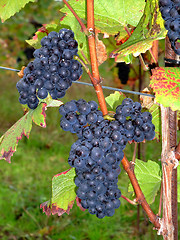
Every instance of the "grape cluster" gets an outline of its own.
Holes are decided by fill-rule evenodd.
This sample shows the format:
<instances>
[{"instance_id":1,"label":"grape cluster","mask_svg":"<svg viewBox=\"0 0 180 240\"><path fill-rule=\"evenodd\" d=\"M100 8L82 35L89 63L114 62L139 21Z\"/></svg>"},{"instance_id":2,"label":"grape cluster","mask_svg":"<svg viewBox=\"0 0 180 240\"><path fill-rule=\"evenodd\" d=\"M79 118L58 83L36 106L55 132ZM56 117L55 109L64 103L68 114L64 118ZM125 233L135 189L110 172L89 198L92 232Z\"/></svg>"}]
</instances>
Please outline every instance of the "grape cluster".
<instances>
[{"instance_id":1,"label":"grape cluster","mask_svg":"<svg viewBox=\"0 0 180 240\"><path fill-rule=\"evenodd\" d=\"M176 54L180 55L180 47L177 46L177 40L180 40L180 4L179 0L159 0L159 5L162 17L165 21L165 27L168 31L168 34L167 34L171 43L172 47L176 53Z\"/></svg>"},{"instance_id":2,"label":"grape cluster","mask_svg":"<svg viewBox=\"0 0 180 240\"><path fill-rule=\"evenodd\" d=\"M33 62L30 62L24 70L24 75L22 79L16 85L18 90L20 94L19 101L22 104L27 104L30 109L35 109L38 105L40 99L44 99L50 94L53 99L56 99L64 97L67 89L71 86L72 82L78 80L82 74L82 65L78 61L73 59L74 55L76 55L78 51L78 44L76 40L74 40L74 33L70 30L66 29L62 29L58 32L52 31L48 35L41 39L41 43L42 47L40 49L36 49L33 54L35 58Z\"/></svg>"},{"instance_id":3,"label":"grape cluster","mask_svg":"<svg viewBox=\"0 0 180 240\"><path fill-rule=\"evenodd\" d=\"M154 126L151 122L152 118L151 114L147 112L141 113L141 105L137 102L134 103L130 98L126 98L116 109L115 120L111 121L104 119L101 111L98 110L98 105L94 101L86 102L85 100L81 99L77 101L73 100L62 105L60 107L59 111L62 116L60 124L62 129L76 133L79 139L72 145L68 160L71 167L75 167L76 173L75 183L77 187L77 195L81 200L82 206L92 214L96 214L97 218L102 218L106 216L112 216L117 208L120 206L120 199L121 193L117 185L120 169L119 165L124 156L123 151L128 141L134 140L140 142L145 139L149 140L153 139L155 135L154 130Z\"/></svg>"},{"instance_id":4,"label":"grape cluster","mask_svg":"<svg viewBox=\"0 0 180 240\"><path fill-rule=\"evenodd\" d=\"M125 62L121 62L117 64L118 70L118 76L122 84L127 84L127 83L129 76L130 69L129 64L126 64Z\"/></svg>"},{"instance_id":5,"label":"grape cluster","mask_svg":"<svg viewBox=\"0 0 180 240\"><path fill-rule=\"evenodd\" d=\"M81 199L81 204L83 208L88 209L89 213L94 214L99 218L102 218L106 216L113 216L115 209L120 206L120 202L119 198L121 195L121 193L117 186L118 178L120 171L119 165L124 156L123 152L124 144L120 145L117 141L114 141L112 134L114 125L111 126L110 122L106 120L102 120L100 123L93 124L88 127L83 128L82 135L72 146L69 156L68 161L71 167L75 167L76 173L75 183L78 188L76 192L77 196Z\"/></svg>"},{"instance_id":6,"label":"grape cluster","mask_svg":"<svg viewBox=\"0 0 180 240\"><path fill-rule=\"evenodd\" d=\"M133 102L133 100L129 98L127 98L123 100L122 104L117 107L116 110L115 118L118 122L120 125L121 131L124 136L127 140L128 141L142 142L144 139L149 140L150 140L154 139L155 135L155 127L152 123L152 117L151 113L147 112L141 112L141 104L138 102Z\"/></svg>"}]
</instances>

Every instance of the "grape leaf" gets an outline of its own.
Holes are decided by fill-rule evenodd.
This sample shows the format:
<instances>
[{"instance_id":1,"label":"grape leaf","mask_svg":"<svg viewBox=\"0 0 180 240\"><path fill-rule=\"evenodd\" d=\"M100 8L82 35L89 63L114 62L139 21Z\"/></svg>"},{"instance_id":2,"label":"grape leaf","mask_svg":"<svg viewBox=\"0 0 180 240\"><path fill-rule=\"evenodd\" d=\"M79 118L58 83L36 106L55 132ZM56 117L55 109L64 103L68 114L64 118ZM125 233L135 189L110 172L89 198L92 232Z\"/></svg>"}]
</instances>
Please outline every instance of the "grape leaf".
<instances>
[{"instance_id":1,"label":"grape leaf","mask_svg":"<svg viewBox=\"0 0 180 240\"><path fill-rule=\"evenodd\" d=\"M171 107L172 111L180 110L180 68L166 67L159 67L161 68L156 68L152 70L153 75L151 76L151 80L150 85L155 93L156 97L156 101L161 104L165 107Z\"/></svg>"},{"instance_id":2,"label":"grape leaf","mask_svg":"<svg viewBox=\"0 0 180 240\"><path fill-rule=\"evenodd\" d=\"M177 168L177 189L178 187L177 191L178 193L177 199L178 197L177 201L180 202L180 164Z\"/></svg>"},{"instance_id":3,"label":"grape leaf","mask_svg":"<svg viewBox=\"0 0 180 240\"><path fill-rule=\"evenodd\" d=\"M155 135L156 133L155 138L159 141L160 141L161 133L161 111L159 105L156 103L155 103L153 98L147 96L141 95L140 98L142 103L142 107L148 109L148 110L152 115L152 123L154 124L155 128Z\"/></svg>"},{"instance_id":4,"label":"grape leaf","mask_svg":"<svg viewBox=\"0 0 180 240\"><path fill-rule=\"evenodd\" d=\"M41 103L37 108L33 110L32 119L35 124L44 128L46 128L46 121L45 123L46 116L45 111L47 104L45 103Z\"/></svg>"},{"instance_id":5,"label":"grape leaf","mask_svg":"<svg viewBox=\"0 0 180 240\"><path fill-rule=\"evenodd\" d=\"M20 9L24 8L25 5L30 2L35 2L35 0L22 0L18 1L10 0L0 0L0 16L2 20L2 22L3 22L12 16L16 13L20 11Z\"/></svg>"},{"instance_id":6,"label":"grape leaf","mask_svg":"<svg viewBox=\"0 0 180 240\"><path fill-rule=\"evenodd\" d=\"M76 169L72 168L68 170L59 174L55 175L52 180L52 196L51 200L41 204L39 208L43 208L43 212L45 212L47 216L48 215L52 214L53 215L57 213L59 217L60 216L64 213L70 214L69 213L71 208L73 207L74 201L76 198L76 194L75 190L76 186L74 182L74 179L76 175L75 170ZM78 206L82 206L80 205L80 201L78 198L77 202Z\"/></svg>"},{"instance_id":7,"label":"grape leaf","mask_svg":"<svg viewBox=\"0 0 180 240\"><path fill-rule=\"evenodd\" d=\"M95 21L95 25L97 29L101 30L101 32L105 32L109 34L109 35L113 35L119 32L121 36L127 35L127 34L124 28L127 24L134 26L138 26L137 25L143 13L145 2L141 0L134 1L132 0L97 0L94 4L95 14L94 12Z\"/></svg>"},{"instance_id":8,"label":"grape leaf","mask_svg":"<svg viewBox=\"0 0 180 240\"><path fill-rule=\"evenodd\" d=\"M16 150L19 140L22 139L23 135L29 138L29 135L32 128L32 121L37 125L45 128L46 124L45 120L46 116L45 111L47 107L59 107L62 103L62 102L58 100L48 99L48 97L45 101L47 102L41 102L38 107L34 110L30 110L20 119L0 138L0 160L4 159L8 162L10 163L11 162L11 158Z\"/></svg>"},{"instance_id":9,"label":"grape leaf","mask_svg":"<svg viewBox=\"0 0 180 240\"><path fill-rule=\"evenodd\" d=\"M117 106L121 104L124 98L125 99L126 97L123 93L116 91L114 93L109 95L109 96L105 98L105 100L111 108L114 112L115 111Z\"/></svg>"},{"instance_id":10,"label":"grape leaf","mask_svg":"<svg viewBox=\"0 0 180 240\"><path fill-rule=\"evenodd\" d=\"M39 28L37 32L35 34L32 39L28 40L25 41L28 43L28 44L36 49L41 48L41 44L40 42L43 37L47 36L49 32L53 31L57 31L57 32L61 29L59 28L61 27L56 24L44 24L43 27Z\"/></svg>"},{"instance_id":11,"label":"grape leaf","mask_svg":"<svg viewBox=\"0 0 180 240\"><path fill-rule=\"evenodd\" d=\"M102 32L102 33L106 33L110 35L113 35L119 32L123 36L127 35L127 34L124 28L127 24L129 24L136 27L143 13L144 8L145 4L144 0L139 0L135 1L131 0L111 0L113 1L105 0L98 0L94 2L94 14L95 24L96 28ZM82 0L77 0L79 1L69 1L69 3L75 11L80 18L85 19L86 19L86 10L85 5L86 1ZM62 10L62 12L66 13L68 15L64 18L68 17L69 13L68 8L65 6ZM67 24L71 26L72 22L71 24Z\"/></svg>"},{"instance_id":12,"label":"grape leaf","mask_svg":"<svg viewBox=\"0 0 180 240\"><path fill-rule=\"evenodd\" d=\"M135 174L141 189L148 203L148 204L152 204L154 201L161 184L161 172L160 167L156 162L149 160L146 162L136 159L135 166ZM133 188L131 184L129 184L128 192L133 192Z\"/></svg>"},{"instance_id":13,"label":"grape leaf","mask_svg":"<svg viewBox=\"0 0 180 240\"><path fill-rule=\"evenodd\" d=\"M164 22L159 11L158 0L147 0L143 16L142 17L136 28L128 40L124 43L121 46L118 50L113 52L114 56L115 57L119 55L125 56L130 54L132 53L135 57L139 55L140 53L144 53L153 46L152 45L152 44L154 40L162 39L165 38L167 32L165 28L164 27Z\"/></svg>"}]
</instances>

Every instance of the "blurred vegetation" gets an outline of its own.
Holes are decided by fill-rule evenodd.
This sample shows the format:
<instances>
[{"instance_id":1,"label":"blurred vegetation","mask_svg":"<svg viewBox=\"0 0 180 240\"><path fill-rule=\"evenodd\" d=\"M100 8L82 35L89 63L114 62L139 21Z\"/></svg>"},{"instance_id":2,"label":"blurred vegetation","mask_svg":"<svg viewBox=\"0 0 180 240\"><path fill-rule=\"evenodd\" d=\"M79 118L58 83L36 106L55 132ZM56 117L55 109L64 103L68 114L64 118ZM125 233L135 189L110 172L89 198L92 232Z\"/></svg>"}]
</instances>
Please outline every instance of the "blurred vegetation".
<instances>
[{"instance_id":1,"label":"blurred vegetation","mask_svg":"<svg viewBox=\"0 0 180 240\"><path fill-rule=\"evenodd\" d=\"M157 235L141 208L139 219L137 216L137 206L132 206L123 199L121 199L121 207L118 209L113 217L100 220L86 212L82 212L75 204L68 217L67 213L60 217L54 216L47 217L39 207L42 202L49 200L51 193L51 180L54 175L69 168L67 161L70 148L72 144L76 139L75 135L68 132L64 132L60 129L59 124L60 116L57 109L48 109L46 113L47 115L47 128L45 129L33 125L33 129L28 140L24 137L19 143L17 151L12 158L11 165L4 161L0 161L0 239L5 240L15 239L19 240L30 239L40 239L67 240L71 239L86 240L107 240L112 239L116 240L131 239L154 240L163 238ZM17 68L27 64L30 58L25 51L29 48L25 41L26 39L30 39L37 30L43 24L53 22L58 23L61 16L59 13L61 2L49 0L40 0L35 3L28 3L25 8L13 17L4 23L0 23L0 65ZM16 90L16 83L19 79L16 73L5 71L0 69L0 100L1 104L0 111L0 136L19 119L24 114L18 100L18 93ZM66 102L71 99L85 98L87 100L97 100L95 93L91 87L73 84L62 101ZM120 86L113 60L110 60L100 66L100 73L106 85L116 86ZM141 144L141 159L146 160L150 159L159 162L161 151L161 143L156 143L156 140L145 144ZM129 181L127 175L123 170L119 177L119 186L123 194L132 199L131 195L127 191ZM134 71L131 69L131 80L125 88L138 90L138 81L135 82ZM131 160L135 144L129 144L124 152ZM158 212L159 194L152 205L153 211ZM148 84L149 73L144 74L144 86ZM133 65L137 73L139 61L136 59ZM89 81L86 74L83 74L82 80ZM112 92L105 90L105 96L108 96ZM137 96L130 96L137 101Z\"/></svg>"}]
</instances>

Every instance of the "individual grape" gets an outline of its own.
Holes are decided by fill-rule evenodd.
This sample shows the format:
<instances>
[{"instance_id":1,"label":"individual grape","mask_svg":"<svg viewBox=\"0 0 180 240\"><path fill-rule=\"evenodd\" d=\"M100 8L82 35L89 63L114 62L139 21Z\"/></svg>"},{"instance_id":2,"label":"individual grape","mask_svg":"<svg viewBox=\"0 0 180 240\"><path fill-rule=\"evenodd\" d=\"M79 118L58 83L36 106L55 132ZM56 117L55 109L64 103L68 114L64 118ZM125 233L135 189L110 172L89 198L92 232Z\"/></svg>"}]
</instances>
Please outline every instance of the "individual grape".
<instances>
[{"instance_id":1,"label":"individual grape","mask_svg":"<svg viewBox=\"0 0 180 240\"><path fill-rule=\"evenodd\" d=\"M76 112L77 110L77 106L75 102L73 101L71 101L64 104L64 109L66 113L72 112Z\"/></svg>"},{"instance_id":2,"label":"individual grape","mask_svg":"<svg viewBox=\"0 0 180 240\"><path fill-rule=\"evenodd\" d=\"M145 135L145 139L148 140L153 140L155 137L155 132L153 131L151 131L144 134Z\"/></svg>"},{"instance_id":3,"label":"individual grape","mask_svg":"<svg viewBox=\"0 0 180 240\"><path fill-rule=\"evenodd\" d=\"M37 98L36 95L29 95L28 98L28 102L32 104L36 103L37 102Z\"/></svg>"},{"instance_id":4,"label":"individual grape","mask_svg":"<svg viewBox=\"0 0 180 240\"><path fill-rule=\"evenodd\" d=\"M42 79L36 79L35 83L35 87L39 89L43 87L44 83Z\"/></svg>"},{"instance_id":5,"label":"individual grape","mask_svg":"<svg viewBox=\"0 0 180 240\"><path fill-rule=\"evenodd\" d=\"M73 52L71 50L67 49L66 48L63 52L63 53L62 57L66 60L71 60L73 57Z\"/></svg>"},{"instance_id":6,"label":"individual grape","mask_svg":"<svg viewBox=\"0 0 180 240\"><path fill-rule=\"evenodd\" d=\"M27 104L30 109L36 109L38 105L38 101L34 102L36 103L32 103L28 102Z\"/></svg>"},{"instance_id":7,"label":"individual grape","mask_svg":"<svg viewBox=\"0 0 180 240\"><path fill-rule=\"evenodd\" d=\"M19 100L19 102L22 104L27 104L27 98L23 99L20 95Z\"/></svg>"},{"instance_id":8,"label":"individual grape","mask_svg":"<svg viewBox=\"0 0 180 240\"><path fill-rule=\"evenodd\" d=\"M65 117L67 121L68 120L71 124L73 124L77 122L77 118L75 113L74 112L70 112L68 113L67 113Z\"/></svg>"},{"instance_id":9,"label":"individual grape","mask_svg":"<svg viewBox=\"0 0 180 240\"><path fill-rule=\"evenodd\" d=\"M69 121L68 122L65 118L61 118L60 124L61 128L65 131L70 131L72 128L72 126Z\"/></svg>"},{"instance_id":10,"label":"individual grape","mask_svg":"<svg viewBox=\"0 0 180 240\"><path fill-rule=\"evenodd\" d=\"M147 112L143 112L142 115L141 115L144 122L148 122L152 120L152 116L151 113Z\"/></svg>"},{"instance_id":11,"label":"individual grape","mask_svg":"<svg viewBox=\"0 0 180 240\"><path fill-rule=\"evenodd\" d=\"M95 123L97 120L97 114L93 112L90 112L87 116L87 122L90 124Z\"/></svg>"},{"instance_id":12,"label":"individual grape","mask_svg":"<svg viewBox=\"0 0 180 240\"><path fill-rule=\"evenodd\" d=\"M71 68L73 71L77 71L80 67L80 63L76 60L72 60L72 64Z\"/></svg>"},{"instance_id":13,"label":"individual grape","mask_svg":"<svg viewBox=\"0 0 180 240\"><path fill-rule=\"evenodd\" d=\"M49 47L50 43L50 39L46 36L41 39L41 44L42 46L46 46Z\"/></svg>"},{"instance_id":14,"label":"individual grape","mask_svg":"<svg viewBox=\"0 0 180 240\"><path fill-rule=\"evenodd\" d=\"M120 132L116 130L114 131L113 131L111 135L111 140L112 138L113 142L117 142L121 140L122 138L122 136Z\"/></svg>"},{"instance_id":15,"label":"individual grape","mask_svg":"<svg viewBox=\"0 0 180 240\"><path fill-rule=\"evenodd\" d=\"M101 149L98 147L94 147L91 151L91 157L94 161L95 160L99 159L103 157L103 153Z\"/></svg>"},{"instance_id":16,"label":"individual grape","mask_svg":"<svg viewBox=\"0 0 180 240\"><path fill-rule=\"evenodd\" d=\"M40 99L44 99L48 96L48 92L46 88L41 88L38 90L38 94L37 94Z\"/></svg>"},{"instance_id":17,"label":"individual grape","mask_svg":"<svg viewBox=\"0 0 180 240\"><path fill-rule=\"evenodd\" d=\"M78 109L79 113L85 115L89 114L91 110L89 104L87 103L81 103L83 104L78 104Z\"/></svg>"},{"instance_id":18,"label":"individual grape","mask_svg":"<svg viewBox=\"0 0 180 240\"><path fill-rule=\"evenodd\" d=\"M71 73L71 77L72 81L75 81L79 79L80 77L80 75L78 71L74 71L72 72Z\"/></svg>"}]
</instances>

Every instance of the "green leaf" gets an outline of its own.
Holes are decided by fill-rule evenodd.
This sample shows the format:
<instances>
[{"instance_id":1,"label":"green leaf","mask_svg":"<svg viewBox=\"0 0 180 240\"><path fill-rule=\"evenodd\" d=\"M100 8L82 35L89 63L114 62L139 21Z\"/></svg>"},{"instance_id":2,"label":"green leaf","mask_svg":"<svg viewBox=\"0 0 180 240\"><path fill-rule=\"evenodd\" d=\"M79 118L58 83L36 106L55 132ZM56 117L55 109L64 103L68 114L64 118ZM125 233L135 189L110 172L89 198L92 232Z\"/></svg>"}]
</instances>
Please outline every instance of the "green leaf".
<instances>
[{"instance_id":1,"label":"green leaf","mask_svg":"<svg viewBox=\"0 0 180 240\"><path fill-rule=\"evenodd\" d=\"M45 103L41 103L34 111L33 109L32 119L35 124L42 127L46 128L46 121L45 123L46 116L45 111L47 104Z\"/></svg>"},{"instance_id":2,"label":"green leaf","mask_svg":"<svg viewBox=\"0 0 180 240\"><path fill-rule=\"evenodd\" d=\"M135 57L139 55L140 53L144 53L153 46L152 45L152 44L154 40L162 39L165 38L167 32L165 28L164 27L164 22L159 11L158 0L147 0L143 16L142 17L136 28L128 40L123 44L121 46L116 52L116 54L122 55L122 56L131 54L132 53Z\"/></svg>"},{"instance_id":3,"label":"green leaf","mask_svg":"<svg viewBox=\"0 0 180 240\"><path fill-rule=\"evenodd\" d=\"M137 26L138 23L143 13L145 2L142 0L132 1L134 0L110 0L112 1L106 0L96 0L94 4L95 14L94 12L95 21L95 25L97 29L104 33L108 33L109 35L113 35L119 32L121 36L123 36L127 35L126 30L125 32L124 26L128 25Z\"/></svg>"},{"instance_id":4,"label":"green leaf","mask_svg":"<svg viewBox=\"0 0 180 240\"><path fill-rule=\"evenodd\" d=\"M29 138L29 135L32 128L32 121L37 125L41 126L42 127L46 127L45 116L46 118L45 109L47 104L45 103L40 103L38 107L34 110L30 110L20 119L0 138L0 160L5 159L6 161L10 163L11 162L11 158L16 150L19 140L22 139L23 135Z\"/></svg>"},{"instance_id":5,"label":"green leaf","mask_svg":"<svg viewBox=\"0 0 180 240\"><path fill-rule=\"evenodd\" d=\"M177 199L178 197L177 201L180 202L180 164L177 168L177 185L178 189L177 192L178 190L178 194Z\"/></svg>"},{"instance_id":6,"label":"green leaf","mask_svg":"<svg viewBox=\"0 0 180 240\"><path fill-rule=\"evenodd\" d=\"M35 2L35 0L21 0L17 1L13 0L0 0L0 16L2 20L2 22L3 22L12 16L16 13L20 11L27 3L31 2Z\"/></svg>"},{"instance_id":7,"label":"green leaf","mask_svg":"<svg viewBox=\"0 0 180 240\"><path fill-rule=\"evenodd\" d=\"M109 95L109 96L105 98L105 100L111 108L114 112L115 111L117 106L121 104L124 98L125 99L126 97L123 93L116 91L114 93Z\"/></svg>"},{"instance_id":8,"label":"green leaf","mask_svg":"<svg viewBox=\"0 0 180 240\"><path fill-rule=\"evenodd\" d=\"M159 67L161 68L156 68L152 70L153 76L152 74L150 85L155 93L156 97L156 101L161 104L165 107L171 107L172 111L180 110L180 68L168 67Z\"/></svg>"},{"instance_id":9,"label":"green leaf","mask_svg":"<svg viewBox=\"0 0 180 240\"><path fill-rule=\"evenodd\" d=\"M76 186L74 182L74 179L76 175L75 170L75 168L73 168L64 174L59 174L53 177L52 182L52 193L51 204L54 204L60 208L67 210L70 203L75 200L76 196L76 194L75 190Z\"/></svg>"},{"instance_id":10,"label":"green leaf","mask_svg":"<svg viewBox=\"0 0 180 240\"><path fill-rule=\"evenodd\" d=\"M75 190L76 186L74 182L74 179L76 175L75 170L74 168L73 168L61 173L54 176L52 180L52 196L51 200L41 204L40 208L43 208L43 210L47 215L54 214L58 213L59 216L66 212L67 213L69 214L69 212L73 205L76 198L76 194Z\"/></svg>"},{"instance_id":11,"label":"green leaf","mask_svg":"<svg viewBox=\"0 0 180 240\"><path fill-rule=\"evenodd\" d=\"M161 172L160 167L156 162L149 160L147 161L149 162L144 162L140 160L136 159L135 166L135 174L141 189L148 203L148 204L152 204L154 201L158 191L159 191L161 184ZM133 188L131 184L130 183L128 190L129 192L133 192Z\"/></svg>"}]
</instances>

